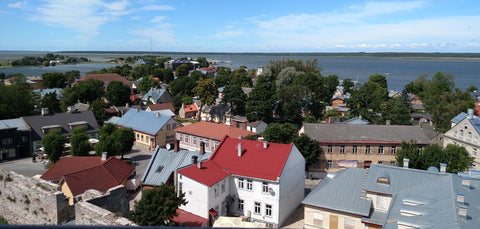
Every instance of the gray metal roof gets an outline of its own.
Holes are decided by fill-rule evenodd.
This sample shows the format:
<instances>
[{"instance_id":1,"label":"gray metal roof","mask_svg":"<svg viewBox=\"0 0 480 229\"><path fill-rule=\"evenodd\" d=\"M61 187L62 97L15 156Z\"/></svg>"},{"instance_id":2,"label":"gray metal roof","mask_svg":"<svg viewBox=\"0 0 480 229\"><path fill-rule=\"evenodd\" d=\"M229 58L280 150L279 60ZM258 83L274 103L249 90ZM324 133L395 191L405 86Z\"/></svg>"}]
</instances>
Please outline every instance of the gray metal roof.
<instances>
[{"instance_id":1,"label":"gray metal roof","mask_svg":"<svg viewBox=\"0 0 480 229\"><path fill-rule=\"evenodd\" d=\"M151 97L154 101L158 101L162 96L164 93L168 93L165 89L157 88L152 88L142 97L142 101L146 101Z\"/></svg>"},{"instance_id":2,"label":"gray metal roof","mask_svg":"<svg viewBox=\"0 0 480 229\"><path fill-rule=\"evenodd\" d=\"M417 126L397 125L339 125L331 124L309 123L304 123L303 126L304 131L308 136L321 142L350 142L361 141L366 142L370 141L375 142L408 142L412 141L424 144L429 144L430 140L421 128Z\"/></svg>"},{"instance_id":3,"label":"gray metal roof","mask_svg":"<svg viewBox=\"0 0 480 229\"><path fill-rule=\"evenodd\" d=\"M452 123L458 123L468 116L468 114L464 112L462 112L453 118L451 120Z\"/></svg>"},{"instance_id":4,"label":"gray metal roof","mask_svg":"<svg viewBox=\"0 0 480 229\"><path fill-rule=\"evenodd\" d=\"M167 182L172 173L179 168L192 164L192 156L197 156L199 160L203 161L208 159L212 153L205 153L201 156L199 151L180 150L177 152L163 148L157 147L148 165L142 178L142 183L146 185L157 186Z\"/></svg>"},{"instance_id":5,"label":"gray metal roof","mask_svg":"<svg viewBox=\"0 0 480 229\"><path fill-rule=\"evenodd\" d=\"M366 174L366 170L355 168L340 171L334 178L326 177L302 202L302 204L318 207L355 214L363 216L369 216L371 203L371 200L361 197L362 189L362 182Z\"/></svg>"},{"instance_id":6,"label":"gray metal roof","mask_svg":"<svg viewBox=\"0 0 480 229\"><path fill-rule=\"evenodd\" d=\"M160 130L166 123L166 122L172 118L171 116L168 116L157 113L144 111L135 109L130 109L125 115L121 117L121 119L116 122L117 125L134 129L135 130L152 135L157 134Z\"/></svg>"},{"instance_id":7,"label":"gray metal roof","mask_svg":"<svg viewBox=\"0 0 480 229\"><path fill-rule=\"evenodd\" d=\"M21 131L25 131L30 129L23 119L24 118L16 118L14 119L8 119L0 120L0 130L5 129L11 129L16 128L16 129Z\"/></svg>"},{"instance_id":8,"label":"gray metal roof","mask_svg":"<svg viewBox=\"0 0 480 229\"><path fill-rule=\"evenodd\" d=\"M43 135L42 131L42 127L56 125L62 126L62 133L67 135L71 135L73 133L68 124L73 122L84 121L88 122L88 127L86 130L87 133L94 133L99 132L99 127L97 122L91 110L75 112L57 113L51 115L45 115L27 116L23 117L24 121L33 129L32 136L32 140L37 140L41 139Z\"/></svg>"}]
</instances>

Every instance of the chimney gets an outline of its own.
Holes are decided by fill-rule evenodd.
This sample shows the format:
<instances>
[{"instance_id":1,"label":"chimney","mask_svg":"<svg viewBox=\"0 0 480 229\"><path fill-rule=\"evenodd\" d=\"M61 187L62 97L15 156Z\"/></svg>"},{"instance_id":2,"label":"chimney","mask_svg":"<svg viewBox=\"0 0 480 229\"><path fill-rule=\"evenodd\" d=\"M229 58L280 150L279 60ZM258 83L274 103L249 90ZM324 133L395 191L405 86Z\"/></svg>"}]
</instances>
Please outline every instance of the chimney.
<instances>
[{"instance_id":1,"label":"chimney","mask_svg":"<svg viewBox=\"0 0 480 229\"><path fill-rule=\"evenodd\" d=\"M440 172L442 173L446 173L446 170L447 164L443 163L440 163Z\"/></svg>"},{"instance_id":2,"label":"chimney","mask_svg":"<svg viewBox=\"0 0 480 229\"><path fill-rule=\"evenodd\" d=\"M237 138L242 139L242 135L238 135L240 136Z\"/></svg>"},{"instance_id":3,"label":"chimney","mask_svg":"<svg viewBox=\"0 0 480 229\"><path fill-rule=\"evenodd\" d=\"M193 157L192 155L192 164L197 164L197 162L198 156L194 155Z\"/></svg>"},{"instance_id":4,"label":"chimney","mask_svg":"<svg viewBox=\"0 0 480 229\"><path fill-rule=\"evenodd\" d=\"M204 142L200 142L200 155L203 155L205 152L205 143Z\"/></svg>"},{"instance_id":5,"label":"chimney","mask_svg":"<svg viewBox=\"0 0 480 229\"><path fill-rule=\"evenodd\" d=\"M238 145L237 149L238 151L238 157L241 157L242 155L242 143L239 142Z\"/></svg>"},{"instance_id":6,"label":"chimney","mask_svg":"<svg viewBox=\"0 0 480 229\"><path fill-rule=\"evenodd\" d=\"M107 152L103 152L101 158L102 161L106 161L107 159Z\"/></svg>"},{"instance_id":7,"label":"chimney","mask_svg":"<svg viewBox=\"0 0 480 229\"><path fill-rule=\"evenodd\" d=\"M461 206L460 205L458 213L460 215L458 216L467 217L467 210L468 210L467 206Z\"/></svg>"},{"instance_id":8,"label":"chimney","mask_svg":"<svg viewBox=\"0 0 480 229\"><path fill-rule=\"evenodd\" d=\"M160 113L158 112L156 112L156 118L158 119L160 117Z\"/></svg>"},{"instance_id":9,"label":"chimney","mask_svg":"<svg viewBox=\"0 0 480 229\"><path fill-rule=\"evenodd\" d=\"M403 161L403 166L404 168L408 168L409 166L409 159L408 158L404 158Z\"/></svg>"},{"instance_id":10,"label":"chimney","mask_svg":"<svg viewBox=\"0 0 480 229\"><path fill-rule=\"evenodd\" d=\"M139 112L139 110L140 109L136 108L136 112Z\"/></svg>"},{"instance_id":11,"label":"chimney","mask_svg":"<svg viewBox=\"0 0 480 229\"><path fill-rule=\"evenodd\" d=\"M386 125L390 125L391 124L391 120L386 120Z\"/></svg>"},{"instance_id":12,"label":"chimney","mask_svg":"<svg viewBox=\"0 0 480 229\"><path fill-rule=\"evenodd\" d=\"M470 177L462 177L462 185L465 186L467 187L465 188L470 188Z\"/></svg>"},{"instance_id":13,"label":"chimney","mask_svg":"<svg viewBox=\"0 0 480 229\"><path fill-rule=\"evenodd\" d=\"M267 141L263 141L263 148L265 148L265 150L268 146L268 142Z\"/></svg>"},{"instance_id":14,"label":"chimney","mask_svg":"<svg viewBox=\"0 0 480 229\"><path fill-rule=\"evenodd\" d=\"M473 109L468 109L467 111L468 117L469 119L473 119L474 113Z\"/></svg>"},{"instance_id":15,"label":"chimney","mask_svg":"<svg viewBox=\"0 0 480 229\"><path fill-rule=\"evenodd\" d=\"M460 192L457 192L457 202L462 203L464 203L464 198L465 194Z\"/></svg>"},{"instance_id":16,"label":"chimney","mask_svg":"<svg viewBox=\"0 0 480 229\"><path fill-rule=\"evenodd\" d=\"M177 152L179 151L179 142L181 141L177 140L174 142L174 151Z\"/></svg>"},{"instance_id":17,"label":"chimney","mask_svg":"<svg viewBox=\"0 0 480 229\"><path fill-rule=\"evenodd\" d=\"M203 161L199 160L197 162L197 168L201 169L202 167L202 162Z\"/></svg>"},{"instance_id":18,"label":"chimney","mask_svg":"<svg viewBox=\"0 0 480 229\"><path fill-rule=\"evenodd\" d=\"M41 115L44 116L48 115L49 111L48 108L41 108Z\"/></svg>"},{"instance_id":19,"label":"chimney","mask_svg":"<svg viewBox=\"0 0 480 229\"><path fill-rule=\"evenodd\" d=\"M125 106L128 107L129 107L129 103L127 101Z\"/></svg>"}]
</instances>

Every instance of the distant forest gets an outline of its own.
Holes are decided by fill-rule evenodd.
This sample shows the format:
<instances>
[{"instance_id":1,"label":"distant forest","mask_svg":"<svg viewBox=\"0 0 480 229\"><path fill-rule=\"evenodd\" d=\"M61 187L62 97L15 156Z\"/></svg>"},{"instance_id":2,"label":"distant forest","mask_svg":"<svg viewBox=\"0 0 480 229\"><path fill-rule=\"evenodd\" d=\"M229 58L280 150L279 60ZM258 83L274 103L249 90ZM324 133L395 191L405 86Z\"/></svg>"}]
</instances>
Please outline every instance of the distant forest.
<instances>
[{"instance_id":1,"label":"distant forest","mask_svg":"<svg viewBox=\"0 0 480 229\"><path fill-rule=\"evenodd\" d=\"M440 58L444 57L453 58L480 58L480 53L458 53L428 52L327 52L295 53L273 53L251 52L238 53L224 52L157 52L135 51L63 51L54 53L107 53L116 54L114 53L122 54L157 55L180 54L190 54L194 53L200 55L216 54L229 55L251 55L257 54L277 56L279 55L284 56L322 56L355 57L392 57L415 58Z\"/></svg>"}]
</instances>

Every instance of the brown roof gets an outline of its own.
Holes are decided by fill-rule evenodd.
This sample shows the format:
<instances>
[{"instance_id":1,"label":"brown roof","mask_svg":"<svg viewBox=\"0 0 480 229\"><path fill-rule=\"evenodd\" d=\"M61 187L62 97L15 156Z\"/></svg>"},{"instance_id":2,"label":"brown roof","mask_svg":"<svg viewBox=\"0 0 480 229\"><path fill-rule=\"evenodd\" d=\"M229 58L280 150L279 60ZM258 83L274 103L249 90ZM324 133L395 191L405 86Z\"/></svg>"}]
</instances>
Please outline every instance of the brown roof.
<instances>
[{"instance_id":1,"label":"brown roof","mask_svg":"<svg viewBox=\"0 0 480 229\"><path fill-rule=\"evenodd\" d=\"M102 192L112 187L114 187L123 183L135 169L134 167L125 163L114 157L110 157L106 160L102 162L101 157L64 157L57 162L46 172L40 177L45 180L56 181L64 180L68 185L74 196L80 194L89 189L94 189Z\"/></svg>"},{"instance_id":2,"label":"brown roof","mask_svg":"<svg viewBox=\"0 0 480 229\"><path fill-rule=\"evenodd\" d=\"M175 108L173 107L172 103L157 103L159 104L155 104L149 105L150 110L153 111L169 109L170 110L173 112L175 112Z\"/></svg>"},{"instance_id":3,"label":"brown roof","mask_svg":"<svg viewBox=\"0 0 480 229\"><path fill-rule=\"evenodd\" d=\"M184 108L185 112L196 112L198 111L196 105L194 104L188 104L190 105L185 105Z\"/></svg>"},{"instance_id":4,"label":"brown roof","mask_svg":"<svg viewBox=\"0 0 480 229\"><path fill-rule=\"evenodd\" d=\"M107 86L110 82L115 81L119 81L128 86L131 88L132 86L132 82L123 77L116 73L106 73L102 74L87 74L82 78L77 81L84 81L89 79L93 79L103 81Z\"/></svg>"},{"instance_id":5,"label":"brown roof","mask_svg":"<svg viewBox=\"0 0 480 229\"><path fill-rule=\"evenodd\" d=\"M257 133L252 132L223 124L219 124L201 121L193 124L176 129L176 132L185 133L198 136L205 137L212 139L221 140L227 135L232 138L237 138L240 136L257 135Z\"/></svg>"}]
</instances>

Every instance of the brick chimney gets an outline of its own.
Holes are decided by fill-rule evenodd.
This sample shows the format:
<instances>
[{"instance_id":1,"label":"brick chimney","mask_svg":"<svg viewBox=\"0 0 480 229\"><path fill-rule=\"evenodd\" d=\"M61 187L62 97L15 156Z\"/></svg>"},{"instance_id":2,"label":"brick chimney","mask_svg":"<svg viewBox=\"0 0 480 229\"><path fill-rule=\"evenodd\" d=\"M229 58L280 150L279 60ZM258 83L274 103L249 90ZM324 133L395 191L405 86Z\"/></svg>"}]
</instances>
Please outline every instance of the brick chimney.
<instances>
[{"instance_id":1,"label":"brick chimney","mask_svg":"<svg viewBox=\"0 0 480 229\"><path fill-rule=\"evenodd\" d=\"M174 152L178 152L180 147L179 146L179 142L181 141L177 140L174 142Z\"/></svg>"},{"instance_id":2,"label":"brick chimney","mask_svg":"<svg viewBox=\"0 0 480 229\"><path fill-rule=\"evenodd\" d=\"M200 155L203 155L205 152L205 143L204 142L200 142Z\"/></svg>"}]
</instances>

